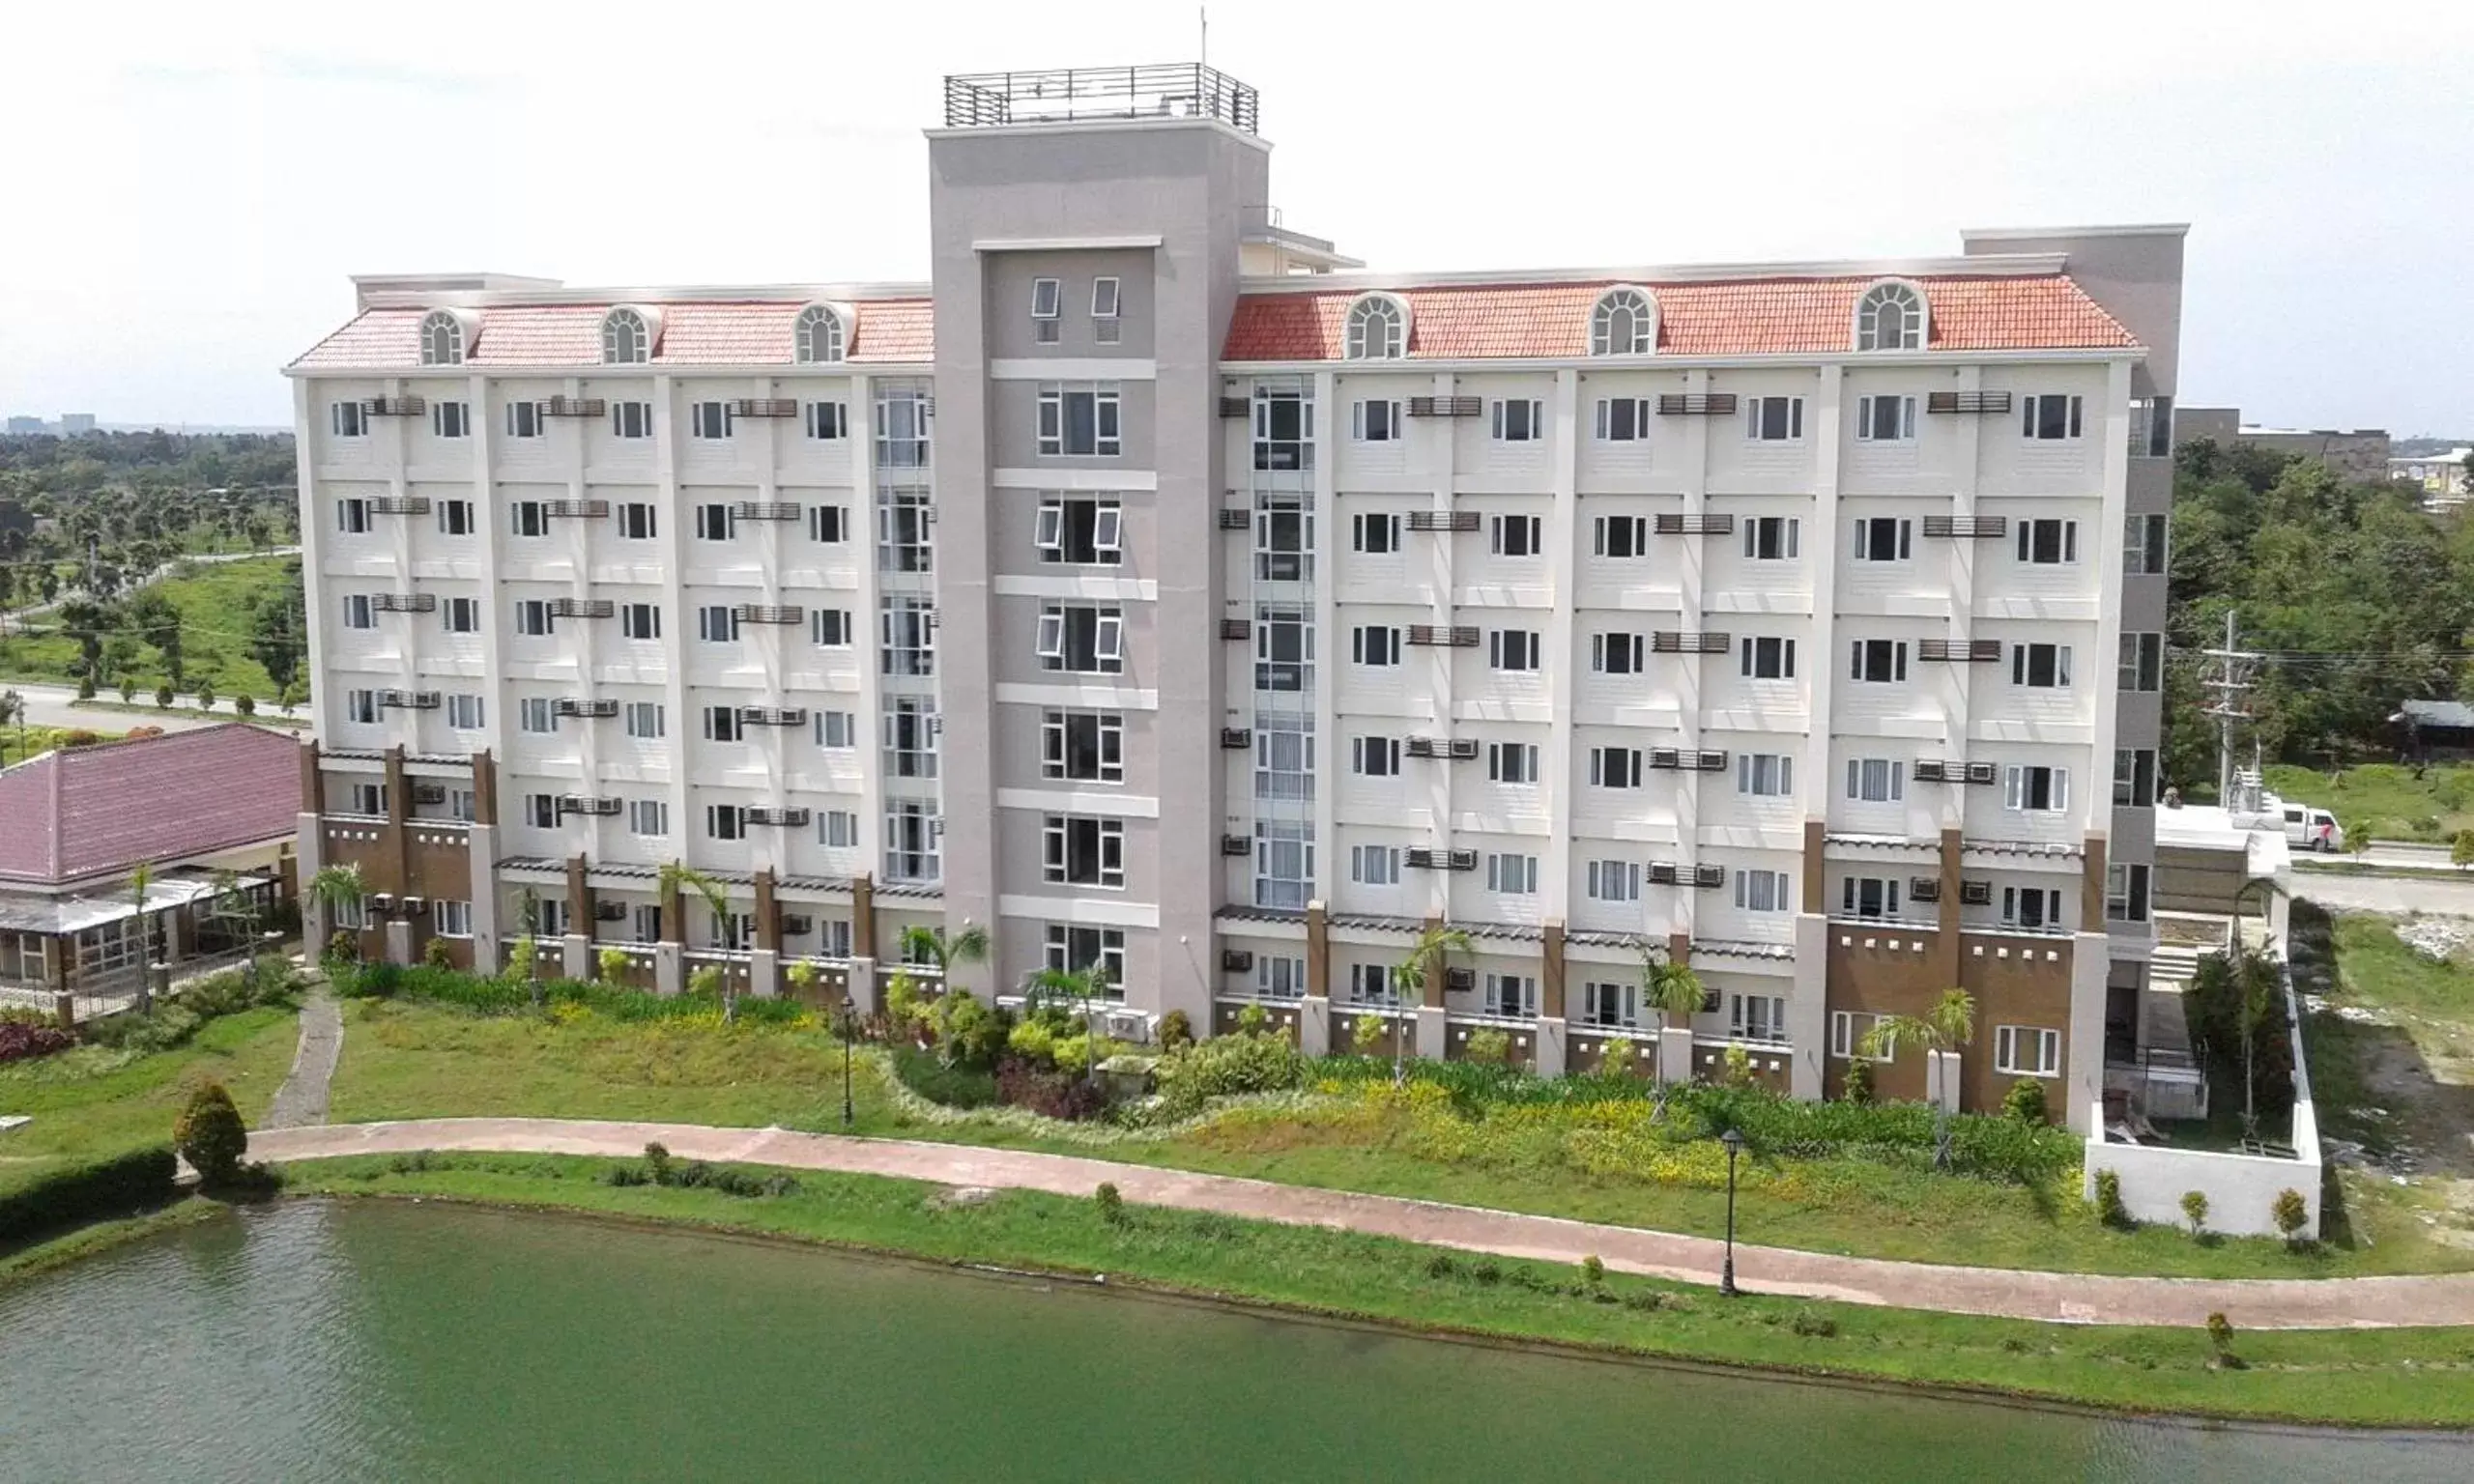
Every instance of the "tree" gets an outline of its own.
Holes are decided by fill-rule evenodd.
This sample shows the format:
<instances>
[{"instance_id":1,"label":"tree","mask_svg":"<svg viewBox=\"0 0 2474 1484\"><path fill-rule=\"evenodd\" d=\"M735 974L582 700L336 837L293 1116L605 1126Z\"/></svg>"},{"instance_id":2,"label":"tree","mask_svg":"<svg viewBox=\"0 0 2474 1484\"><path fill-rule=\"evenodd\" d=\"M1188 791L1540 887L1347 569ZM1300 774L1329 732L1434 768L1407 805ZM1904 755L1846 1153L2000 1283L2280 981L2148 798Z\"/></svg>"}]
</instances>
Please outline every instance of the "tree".
<instances>
[{"instance_id":1,"label":"tree","mask_svg":"<svg viewBox=\"0 0 2474 1484\"><path fill-rule=\"evenodd\" d=\"M148 915L148 903L154 880L153 863L140 860L129 878L129 888L132 899L139 935L141 971L151 972L151 965L156 961L154 925ZM151 1009L151 996L141 992L138 1003Z\"/></svg>"},{"instance_id":2,"label":"tree","mask_svg":"<svg viewBox=\"0 0 2474 1484\"><path fill-rule=\"evenodd\" d=\"M2258 1045L2279 1008L2280 975L2275 963L2265 956L2245 951L2237 967L2245 1098L2243 1120L2245 1137L2255 1141L2259 1137L2257 1102L2258 1077Z\"/></svg>"},{"instance_id":3,"label":"tree","mask_svg":"<svg viewBox=\"0 0 2474 1484\"><path fill-rule=\"evenodd\" d=\"M1471 942L1465 931L1435 925L1424 929L1406 956L1390 972L1395 1008L1421 1005L1424 985L1433 974L1442 973L1452 952L1471 952ZM1395 1019L1395 1087L1405 1085L1407 1034L1400 1022Z\"/></svg>"},{"instance_id":4,"label":"tree","mask_svg":"<svg viewBox=\"0 0 2474 1484\"><path fill-rule=\"evenodd\" d=\"M253 945L263 917L256 897L241 885L238 873L227 868L215 871L209 917L221 922L245 944Z\"/></svg>"},{"instance_id":5,"label":"tree","mask_svg":"<svg viewBox=\"0 0 2474 1484\"><path fill-rule=\"evenodd\" d=\"M168 710L177 698L173 687L168 681L158 686L154 696L155 702L158 708Z\"/></svg>"},{"instance_id":6,"label":"tree","mask_svg":"<svg viewBox=\"0 0 2474 1484\"><path fill-rule=\"evenodd\" d=\"M159 591L145 589L130 598L126 608L126 624L136 636L158 651L166 678L176 687L185 681L185 662L183 641L183 620L180 611Z\"/></svg>"},{"instance_id":7,"label":"tree","mask_svg":"<svg viewBox=\"0 0 2474 1484\"><path fill-rule=\"evenodd\" d=\"M2209 1202L2205 1192L2196 1189L2185 1191L2180 1198L2180 1208L2195 1239L2202 1235L2209 1209Z\"/></svg>"},{"instance_id":8,"label":"tree","mask_svg":"<svg viewBox=\"0 0 2474 1484\"><path fill-rule=\"evenodd\" d=\"M244 718L253 717L256 709L254 698L245 692L233 698L234 711Z\"/></svg>"},{"instance_id":9,"label":"tree","mask_svg":"<svg viewBox=\"0 0 2474 1484\"><path fill-rule=\"evenodd\" d=\"M210 682L201 681L196 690L195 697L202 710L212 711L217 695Z\"/></svg>"},{"instance_id":10,"label":"tree","mask_svg":"<svg viewBox=\"0 0 2474 1484\"><path fill-rule=\"evenodd\" d=\"M689 891L695 893L706 906L712 919L717 939L728 932L731 915L726 888L715 878L676 859L662 866L658 880L659 893L665 900ZM735 986L725 975L719 989L725 1023L734 1023L735 1016Z\"/></svg>"},{"instance_id":11,"label":"tree","mask_svg":"<svg viewBox=\"0 0 2474 1484\"><path fill-rule=\"evenodd\" d=\"M1687 1018L1700 1011L1706 1000L1705 987L1687 964L1673 960L1661 946L1646 938L1639 944L1645 1007L1657 1012L1661 1034L1672 1027L1678 1017ZM1663 1073L1663 1054L1654 1063L1656 1073L1653 1118L1663 1118L1668 1091Z\"/></svg>"},{"instance_id":12,"label":"tree","mask_svg":"<svg viewBox=\"0 0 2474 1484\"><path fill-rule=\"evenodd\" d=\"M359 864L337 864L322 868L311 876L306 895L319 910L321 928L331 934L337 929L339 920L347 916L357 916L365 895L363 878Z\"/></svg>"},{"instance_id":13,"label":"tree","mask_svg":"<svg viewBox=\"0 0 2474 1484\"><path fill-rule=\"evenodd\" d=\"M1901 1044L1913 1042L1928 1051L1928 1066L1941 1066L1941 1076L1948 1076L1946 1063L1936 1062L1933 1054L1946 1056L1972 1042L1975 1002L1966 990L1952 987L1925 1015L1890 1015L1882 1017L1862 1038L1857 1052L1866 1057L1894 1059ZM1949 1098L1933 1095L1935 1113L1936 1169L1947 1169L1951 1155ZM1943 1090L1928 1086L1928 1096Z\"/></svg>"},{"instance_id":14,"label":"tree","mask_svg":"<svg viewBox=\"0 0 2474 1484\"><path fill-rule=\"evenodd\" d=\"M2474 865L2474 829L2461 829L2454 835L2451 844L2451 864L2460 871L2470 865Z\"/></svg>"},{"instance_id":15,"label":"tree","mask_svg":"<svg viewBox=\"0 0 2474 1484\"><path fill-rule=\"evenodd\" d=\"M300 583L291 583L277 592L259 599L248 618L248 653L263 667L279 693L292 686L306 648L304 601Z\"/></svg>"},{"instance_id":16,"label":"tree","mask_svg":"<svg viewBox=\"0 0 2474 1484\"><path fill-rule=\"evenodd\" d=\"M247 1146L246 1129L230 1096L220 1083L209 1080L197 1085L173 1125L174 1147L198 1174L203 1184L214 1189L230 1184L239 1173Z\"/></svg>"},{"instance_id":17,"label":"tree","mask_svg":"<svg viewBox=\"0 0 2474 1484\"><path fill-rule=\"evenodd\" d=\"M992 939L985 928L975 925L967 926L949 937L944 928L914 925L903 931L901 945L906 960L912 962L931 961L937 965L944 987L954 989L953 971L956 965L986 962L992 950Z\"/></svg>"},{"instance_id":18,"label":"tree","mask_svg":"<svg viewBox=\"0 0 2474 1484\"><path fill-rule=\"evenodd\" d=\"M1080 1003L1087 1018L1091 1008L1108 999L1112 981L1103 961L1095 959L1078 970L1044 969L1033 977L1031 986L1034 996L1041 1001L1059 1000ZM1099 1058L1099 1039L1086 1023L1086 1076L1095 1082Z\"/></svg>"}]
</instances>

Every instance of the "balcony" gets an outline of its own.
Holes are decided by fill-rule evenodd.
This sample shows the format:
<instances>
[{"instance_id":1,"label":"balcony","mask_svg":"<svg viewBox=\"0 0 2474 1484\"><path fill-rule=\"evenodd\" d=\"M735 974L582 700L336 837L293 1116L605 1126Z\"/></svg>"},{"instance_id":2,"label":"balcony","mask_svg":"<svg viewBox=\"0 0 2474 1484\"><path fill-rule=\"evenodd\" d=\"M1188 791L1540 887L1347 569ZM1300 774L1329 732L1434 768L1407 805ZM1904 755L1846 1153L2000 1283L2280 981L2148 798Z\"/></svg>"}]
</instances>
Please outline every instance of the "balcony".
<instances>
[{"instance_id":1,"label":"balcony","mask_svg":"<svg viewBox=\"0 0 2474 1484\"><path fill-rule=\"evenodd\" d=\"M1201 64L1165 64L1134 67L949 74L944 79L945 126L950 128L1064 123L1089 120L1188 118L1213 120L1251 134L1258 131L1258 97L1254 89Z\"/></svg>"}]
</instances>

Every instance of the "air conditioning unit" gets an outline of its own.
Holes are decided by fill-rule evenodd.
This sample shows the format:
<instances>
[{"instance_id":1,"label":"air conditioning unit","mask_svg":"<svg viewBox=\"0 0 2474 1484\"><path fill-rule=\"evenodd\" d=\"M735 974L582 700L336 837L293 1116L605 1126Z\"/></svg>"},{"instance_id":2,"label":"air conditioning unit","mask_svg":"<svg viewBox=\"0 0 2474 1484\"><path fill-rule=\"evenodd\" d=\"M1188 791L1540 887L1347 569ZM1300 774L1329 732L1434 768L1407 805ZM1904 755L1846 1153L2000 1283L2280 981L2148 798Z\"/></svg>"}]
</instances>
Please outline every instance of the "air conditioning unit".
<instances>
[{"instance_id":1,"label":"air conditioning unit","mask_svg":"<svg viewBox=\"0 0 2474 1484\"><path fill-rule=\"evenodd\" d=\"M399 906L404 915L409 917L421 915L428 911L429 905L428 899L422 897L408 896L399 899Z\"/></svg>"},{"instance_id":2,"label":"air conditioning unit","mask_svg":"<svg viewBox=\"0 0 2474 1484\"><path fill-rule=\"evenodd\" d=\"M1961 884L1961 902L1966 905L1990 905L1993 899L1992 882L1980 880L1963 880Z\"/></svg>"},{"instance_id":3,"label":"air conditioning unit","mask_svg":"<svg viewBox=\"0 0 2474 1484\"><path fill-rule=\"evenodd\" d=\"M1404 865L1411 869L1439 869L1441 852L1426 847L1409 847L1404 852Z\"/></svg>"},{"instance_id":4,"label":"air conditioning unit","mask_svg":"<svg viewBox=\"0 0 2474 1484\"><path fill-rule=\"evenodd\" d=\"M1148 1014L1140 1011L1128 1010L1110 1010L1104 1014L1103 1019L1106 1034L1114 1039L1141 1043L1149 1041L1150 1025Z\"/></svg>"},{"instance_id":5,"label":"air conditioning unit","mask_svg":"<svg viewBox=\"0 0 2474 1484\"><path fill-rule=\"evenodd\" d=\"M1454 849L1449 852L1448 867L1454 871L1471 871L1476 870L1478 865L1478 852L1474 849Z\"/></svg>"},{"instance_id":6,"label":"air conditioning unit","mask_svg":"<svg viewBox=\"0 0 2474 1484\"><path fill-rule=\"evenodd\" d=\"M395 899L391 893L373 893L366 898L369 908L375 913L381 916L390 915Z\"/></svg>"},{"instance_id":7,"label":"air conditioning unit","mask_svg":"<svg viewBox=\"0 0 2474 1484\"><path fill-rule=\"evenodd\" d=\"M1909 884L1909 894L1911 900L1921 903L1939 902L1941 894L1941 883L1937 877L1913 877Z\"/></svg>"},{"instance_id":8,"label":"air conditioning unit","mask_svg":"<svg viewBox=\"0 0 2474 1484\"><path fill-rule=\"evenodd\" d=\"M1680 877L1680 869L1677 864L1668 862L1651 862L1646 869L1650 884L1672 886L1678 884Z\"/></svg>"},{"instance_id":9,"label":"air conditioning unit","mask_svg":"<svg viewBox=\"0 0 2474 1484\"><path fill-rule=\"evenodd\" d=\"M1223 728L1221 733L1221 746L1227 750L1251 750L1252 742L1252 729L1246 728Z\"/></svg>"},{"instance_id":10,"label":"air conditioning unit","mask_svg":"<svg viewBox=\"0 0 2474 1484\"><path fill-rule=\"evenodd\" d=\"M814 917L809 914L784 914L781 919L781 932L788 936L806 936L814 931L816 925Z\"/></svg>"},{"instance_id":11,"label":"air conditioning unit","mask_svg":"<svg viewBox=\"0 0 2474 1484\"><path fill-rule=\"evenodd\" d=\"M1971 785L1993 785L1999 781L1999 771L1996 764L1989 762L1971 762L1966 765L1966 782Z\"/></svg>"},{"instance_id":12,"label":"air conditioning unit","mask_svg":"<svg viewBox=\"0 0 2474 1484\"><path fill-rule=\"evenodd\" d=\"M1218 514L1218 528L1223 530L1243 531L1251 528L1251 514L1248 510L1235 508L1222 508Z\"/></svg>"},{"instance_id":13,"label":"air conditioning unit","mask_svg":"<svg viewBox=\"0 0 2474 1484\"><path fill-rule=\"evenodd\" d=\"M1952 764L1939 759L1916 759L1912 766L1912 776L1917 782L1946 782ZM1964 765L1959 765L1963 775Z\"/></svg>"},{"instance_id":14,"label":"air conditioning unit","mask_svg":"<svg viewBox=\"0 0 2474 1484\"><path fill-rule=\"evenodd\" d=\"M1404 740L1404 752L1409 757L1429 758L1441 756L1448 744L1429 737L1420 736L1410 736Z\"/></svg>"},{"instance_id":15,"label":"air conditioning unit","mask_svg":"<svg viewBox=\"0 0 2474 1484\"><path fill-rule=\"evenodd\" d=\"M1250 838L1243 835L1227 834L1223 836L1221 843L1221 851L1223 856L1232 857L1245 857L1252 854L1252 843Z\"/></svg>"},{"instance_id":16,"label":"air conditioning unit","mask_svg":"<svg viewBox=\"0 0 2474 1484\"><path fill-rule=\"evenodd\" d=\"M1724 773L1729 765L1729 753L1725 750L1704 750L1691 755L1691 764L1696 771Z\"/></svg>"},{"instance_id":17,"label":"air conditioning unit","mask_svg":"<svg viewBox=\"0 0 2474 1484\"><path fill-rule=\"evenodd\" d=\"M1249 950L1230 949L1223 951L1221 956L1223 971L1233 973L1251 973L1253 968L1254 955Z\"/></svg>"},{"instance_id":18,"label":"air conditioning unit","mask_svg":"<svg viewBox=\"0 0 2474 1484\"><path fill-rule=\"evenodd\" d=\"M1474 989L1476 985L1476 975L1474 970L1463 968L1447 968L1445 975L1446 990L1466 992Z\"/></svg>"},{"instance_id":19,"label":"air conditioning unit","mask_svg":"<svg viewBox=\"0 0 2474 1484\"><path fill-rule=\"evenodd\" d=\"M1252 639L1252 628L1251 620L1240 618L1223 618L1220 625L1220 635L1223 640L1242 642Z\"/></svg>"},{"instance_id":20,"label":"air conditioning unit","mask_svg":"<svg viewBox=\"0 0 2474 1484\"><path fill-rule=\"evenodd\" d=\"M1241 396L1223 396L1219 399L1219 413L1223 418L1247 418L1251 413L1251 405L1248 398Z\"/></svg>"},{"instance_id":21,"label":"air conditioning unit","mask_svg":"<svg viewBox=\"0 0 2474 1484\"><path fill-rule=\"evenodd\" d=\"M1705 890L1722 888L1726 883L1726 871L1724 866L1704 864L1694 867L1694 888Z\"/></svg>"},{"instance_id":22,"label":"air conditioning unit","mask_svg":"<svg viewBox=\"0 0 2474 1484\"><path fill-rule=\"evenodd\" d=\"M599 900L594 903L594 917L596 921L609 922L623 922L628 919L629 911L626 902L615 900Z\"/></svg>"},{"instance_id":23,"label":"air conditioning unit","mask_svg":"<svg viewBox=\"0 0 2474 1484\"><path fill-rule=\"evenodd\" d=\"M1450 757L1456 760L1472 760L1480 756L1480 744L1475 738L1456 738L1449 740L1448 753Z\"/></svg>"}]
</instances>

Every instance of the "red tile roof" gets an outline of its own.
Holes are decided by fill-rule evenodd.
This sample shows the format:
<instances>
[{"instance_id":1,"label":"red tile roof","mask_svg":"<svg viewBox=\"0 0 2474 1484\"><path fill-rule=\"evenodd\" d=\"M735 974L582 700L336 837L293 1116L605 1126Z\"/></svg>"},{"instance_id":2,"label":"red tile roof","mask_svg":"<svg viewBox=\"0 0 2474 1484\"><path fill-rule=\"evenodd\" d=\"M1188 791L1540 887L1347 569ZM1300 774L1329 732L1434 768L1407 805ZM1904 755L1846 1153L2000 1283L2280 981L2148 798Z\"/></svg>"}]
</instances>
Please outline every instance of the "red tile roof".
<instances>
[{"instance_id":1,"label":"red tile roof","mask_svg":"<svg viewBox=\"0 0 2474 1484\"><path fill-rule=\"evenodd\" d=\"M268 841L293 833L300 805L299 743L289 736L234 724L136 741L60 750L0 772L0 879L57 884L131 869L140 861L163 862Z\"/></svg>"},{"instance_id":2,"label":"red tile roof","mask_svg":"<svg viewBox=\"0 0 2474 1484\"><path fill-rule=\"evenodd\" d=\"M1658 353L1683 356L1837 353L1852 349L1855 303L1876 277L1768 278L1643 284L1658 301ZM1410 358L1575 357L1587 355L1590 313L1609 282L1428 287L1394 291L1410 307ZM1961 351L2133 347L2135 339L2065 275L1938 277L1915 279L1929 300L1929 350ZM1239 300L1223 357L1229 361L1336 360L1341 357L1347 312L1361 289L1322 292L1246 295Z\"/></svg>"},{"instance_id":3,"label":"red tile roof","mask_svg":"<svg viewBox=\"0 0 2474 1484\"><path fill-rule=\"evenodd\" d=\"M791 365L795 320L808 301L676 302L657 305L662 325L651 360L654 365ZM479 323L468 345L468 364L486 367L586 366L601 364L601 325L610 305L603 303L490 306L475 311ZM418 308L367 309L294 361L295 368L313 371L391 370L419 367L418 326L429 311ZM849 306L856 318L846 358L859 364L921 364L933 358L932 311L929 300L865 300Z\"/></svg>"}]
</instances>

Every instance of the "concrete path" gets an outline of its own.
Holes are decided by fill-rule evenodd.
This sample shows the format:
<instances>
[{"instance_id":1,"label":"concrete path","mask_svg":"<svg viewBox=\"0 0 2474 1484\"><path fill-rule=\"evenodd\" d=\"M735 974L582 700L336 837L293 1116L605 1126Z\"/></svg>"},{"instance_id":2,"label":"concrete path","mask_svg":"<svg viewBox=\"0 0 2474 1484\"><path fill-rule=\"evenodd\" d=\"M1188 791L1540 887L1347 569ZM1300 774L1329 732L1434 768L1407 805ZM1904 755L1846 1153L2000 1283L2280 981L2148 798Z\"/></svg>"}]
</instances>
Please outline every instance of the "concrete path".
<instances>
[{"instance_id":1,"label":"concrete path","mask_svg":"<svg viewBox=\"0 0 2474 1484\"><path fill-rule=\"evenodd\" d=\"M322 983L312 988L302 1005L295 1060L287 1077L274 1096L266 1120L268 1129L278 1129L324 1125L327 1117L331 1082L339 1062L343 1032L338 1008L329 988Z\"/></svg>"},{"instance_id":2,"label":"concrete path","mask_svg":"<svg viewBox=\"0 0 2474 1484\"><path fill-rule=\"evenodd\" d=\"M1352 1230L1498 1255L1575 1264L1592 1253L1617 1270L1708 1284L1717 1281L1723 1244L1709 1239L1039 1153L760 1129L684 1125L523 1119L443 1119L266 1130L251 1135L250 1155L279 1161L360 1154L461 1151L631 1156L657 1141L680 1157L892 1176L953 1185L1025 1188L1081 1197L1111 1181L1129 1202ZM2028 1272L1852 1258L1738 1244L1738 1282L1752 1291L1946 1312L2064 1322L2196 1327L2220 1310L2239 1328L2305 1328L2474 1325L2474 1274L2313 1280L2200 1280Z\"/></svg>"}]
</instances>

